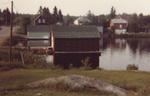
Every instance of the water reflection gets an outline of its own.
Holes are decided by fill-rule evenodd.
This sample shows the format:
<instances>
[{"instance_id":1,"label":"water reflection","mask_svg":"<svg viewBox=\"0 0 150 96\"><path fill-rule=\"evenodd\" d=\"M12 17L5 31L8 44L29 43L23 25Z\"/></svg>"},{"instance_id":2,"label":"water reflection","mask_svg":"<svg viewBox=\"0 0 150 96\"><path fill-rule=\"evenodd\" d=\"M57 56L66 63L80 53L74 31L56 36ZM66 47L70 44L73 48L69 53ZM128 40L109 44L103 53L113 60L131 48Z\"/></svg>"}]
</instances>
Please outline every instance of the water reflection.
<instances>
[{"instance_id":1,"label":"water reflection","mask_svg":"<svg viewBox=\"0 0 150 96\"><path fill-rule=\"evenodd\" d=\"M118 70L125 70L128 64L134 64L140 67L138 68L143 71L150 71L150 39L144 39L140 38L142 39L104 39L103 41L102 56L100 58L100 67L105 68L103 69Z\"/></svg>"}]
</instances>

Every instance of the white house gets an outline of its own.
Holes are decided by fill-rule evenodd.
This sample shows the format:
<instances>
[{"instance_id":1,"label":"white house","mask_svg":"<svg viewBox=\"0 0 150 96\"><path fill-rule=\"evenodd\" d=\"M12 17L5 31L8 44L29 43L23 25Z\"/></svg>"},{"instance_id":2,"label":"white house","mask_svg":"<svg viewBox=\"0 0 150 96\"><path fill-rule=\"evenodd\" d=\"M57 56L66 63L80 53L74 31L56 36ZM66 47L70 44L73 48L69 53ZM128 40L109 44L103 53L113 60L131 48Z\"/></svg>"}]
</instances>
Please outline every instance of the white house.
<instances>
[{"instance_id":1,"label":"white house","mask_svg":"<svg viewBox=\"0 0 150 96\"><path fill-rule=\"evenodd\" d=\"M83 16L81 16L74 21L74 25L82 25L91 23L91 19L90 21L87 17Z\"/></svg>"},{"instance_id":2,"label":"white house","mask_svg":"<svg viewBox=\"0 0 150 96\"><path fill-rule=\"evenodd\" d=\"M127 32L128 22L128 21L120 17L119 17L112 19L110 22L110 27L113 31L114 29L115 34L125 34Z\"/></svg>"}]
</instances>

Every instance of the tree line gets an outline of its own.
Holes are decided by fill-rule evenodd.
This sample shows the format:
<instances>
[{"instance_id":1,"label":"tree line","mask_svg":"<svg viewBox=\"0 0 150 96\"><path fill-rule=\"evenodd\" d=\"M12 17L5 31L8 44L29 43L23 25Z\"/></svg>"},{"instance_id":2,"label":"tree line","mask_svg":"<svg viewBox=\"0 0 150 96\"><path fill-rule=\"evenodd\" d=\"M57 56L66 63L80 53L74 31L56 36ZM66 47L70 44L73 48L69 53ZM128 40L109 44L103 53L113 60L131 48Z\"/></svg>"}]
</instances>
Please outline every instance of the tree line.
<instances>
[{"instance_id":1,"label":"tree line","mask_svg":"<svg viewBox=\"0 0 150 96\"><path fill-rule=\"evenodd\" d=\"M150 15L137 14L136 13L132 14L122 13L124 14L117 14L117 12L115 8L113 6L110 10L110 13L108 14L95 15L90 11L88 11L87 16L87 18L91 20L91 25L100 25L104 27L105 30L110 24L110 20L118 16L119 16L127 20L129 25L128 26L128 32L146 32L150 31ZM31 24L35 17L39 14L42 14L47 20L49 25L50 24L55 24L59 22L60 22L67 25L72 24L73 24L74 20L79 17L67 15L65 17L62 13L61 9L59 9L55 6L52 11L52 12L48 9L50 8L40 6L40 7L37 14L34 15L28 14L13 13L13 18L15 26L16 25L21 25L25 26ZM10 25L11 11L7 8L3 10L0 9L0 25Z\"/></svg>"},{"instance_id":2,"label":"tree line","mask_svg":"<svg viewBox=\"0 0 150 96\"><path fill-rule=\"evenodd\" d=\"M117 12L115 8L113 7L112 7L109 14L105 15L106 14L102 14L97 16L93 14L90 12L87 14L87 16L92 22L92 24L96 25L100 25L104 27L104 30L105 32L110 25L110 20L115 18L119 16L128 21L128 32L136 32L134 33L143 32L150 32L150 15L143 15L143 13L137 14L136 13L130 14L125 13L119 14L117 14ZM91 18L95 18L96 19L91 19Z\"/></svg>"},{"instance_id":3,"label":"tree line","mask_svg":"<svg viewBox=\"0 0 150 96\"><path fill-rule=\"evenodd\" d=\"M0 25L10 25L10 20L11 14L8 8L7 8L3 10L0 9Z\"/></svg>"},{"instance_id":4,"label":"tree line","mask_svg":"<svg viewBox=\"0 0 150 96\"><path fill-rule=\"evenodd\" d=\"M20 25L21 23L24 24L26 23L29 24L33 21L31 20L34 20L36 16L40 14L44 16L47 20L49 24L57 24L55 23L59 22L63 23L64 22L63 15L61 9L58 10L56 6L53 8L53 12L50 12L49 8L40 6L38 13L39 14L32 15L28 14L14 13L13 14L13 20L15 25ZM10 25L11 13L9 9L7 8L3 10L0 9L0 25Z\"/></svg>"},{"instance_id":5,"label":"tree line","mask_svg":"<svg viewBox=\"0 0 150 96\"><path fill-rule=\"evenodd\" d=\"M49 24L55 24L59 22L62 23L64 22L63 15L61 9L57 10L59 9L55 6L53 9L53 13L52 11L51 13L48 7L43 7L43 9L41 5L38 12L38 14L43 16L46 20L48 23Z\"/></svg>"}]
</instances>

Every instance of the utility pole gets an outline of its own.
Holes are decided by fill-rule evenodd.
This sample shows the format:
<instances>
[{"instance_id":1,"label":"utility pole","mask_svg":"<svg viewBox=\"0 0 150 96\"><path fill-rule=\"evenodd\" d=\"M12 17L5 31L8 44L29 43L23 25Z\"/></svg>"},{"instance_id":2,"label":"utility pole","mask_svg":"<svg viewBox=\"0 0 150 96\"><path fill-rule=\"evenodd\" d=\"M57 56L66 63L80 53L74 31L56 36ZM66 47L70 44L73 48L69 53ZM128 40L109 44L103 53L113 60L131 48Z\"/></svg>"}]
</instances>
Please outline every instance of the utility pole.
<instances>
[{"instance_id":1,"label":"utility pole","mask_svg":"<svg viewBox=\"0 0 150 96\"><path fill-rule=\"evenodd\" d=\"M10 25L10 37L9 50L9 59L11 65L12 63L12 42L13 28L13 1L11 1L11 12Z\"/></svg>"}]
</instances>

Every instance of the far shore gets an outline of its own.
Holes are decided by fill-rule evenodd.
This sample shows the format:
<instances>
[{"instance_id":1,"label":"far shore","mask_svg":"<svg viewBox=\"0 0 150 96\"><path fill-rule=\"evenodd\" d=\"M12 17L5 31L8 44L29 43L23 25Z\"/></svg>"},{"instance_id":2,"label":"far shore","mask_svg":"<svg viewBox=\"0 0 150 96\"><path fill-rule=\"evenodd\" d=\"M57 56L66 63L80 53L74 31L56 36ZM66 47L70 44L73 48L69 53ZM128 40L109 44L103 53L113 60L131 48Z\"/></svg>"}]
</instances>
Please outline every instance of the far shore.
<instances>
[{"instance_id":1,"label":"far shore","mask_svg":"<svg viewBox=\"0 0 150 96\"><path fill-rule=\"evenodd\" d=\"M134 33L136 32L132 32L130 33L120 34L116 34L112 37L121 38L150 38L150 33L142 32Z\"/></svg>"}]
</instances>

